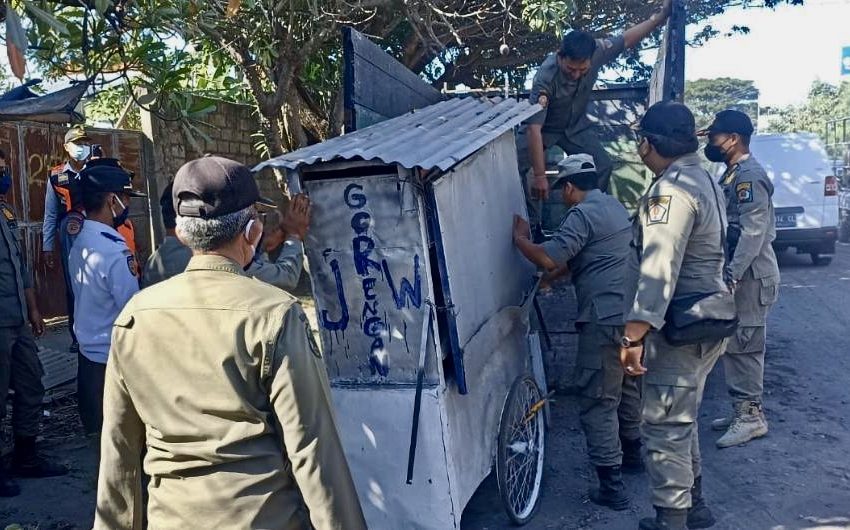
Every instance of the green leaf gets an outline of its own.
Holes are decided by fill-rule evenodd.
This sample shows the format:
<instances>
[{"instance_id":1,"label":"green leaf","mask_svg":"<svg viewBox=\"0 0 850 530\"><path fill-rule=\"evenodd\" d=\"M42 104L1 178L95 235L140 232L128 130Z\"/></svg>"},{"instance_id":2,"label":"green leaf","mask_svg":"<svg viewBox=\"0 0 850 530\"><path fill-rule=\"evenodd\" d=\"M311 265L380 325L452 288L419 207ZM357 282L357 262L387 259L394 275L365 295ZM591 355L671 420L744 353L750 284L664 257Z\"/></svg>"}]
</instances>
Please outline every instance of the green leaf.
<instances>
[{"instance_id":1,"label":"green leaf","mask_svg":"<svg viewBox=\"0 0 850 530\"><path fill-rule=\"evenodd\" d=\"M157 100L158 94L154 92L151 92L140 95L137 100L140 105L147 106L153 104Z\"/></svg>"},{"instance_id":2,"label":"green leaf","mask_svg":"<svg viewBox=\"0 0 850 530\"><path fill-rule=\"evenodd\" d=\"M111 5L111 0L95 0L95 8L100 14L104 14Z\"/></svg>"},{"instance_id":3,"label":"green leaf","mask_svg":"<svg viewBox=\"0 0 850 530\"><path fill-rule=\"evenodd\" d=\"M62 35L69 36L70 34L67 26L51 14L34 5L30 0L22 0L27 10L34 16L48 25Z\"/></svg>"}]
</instances>

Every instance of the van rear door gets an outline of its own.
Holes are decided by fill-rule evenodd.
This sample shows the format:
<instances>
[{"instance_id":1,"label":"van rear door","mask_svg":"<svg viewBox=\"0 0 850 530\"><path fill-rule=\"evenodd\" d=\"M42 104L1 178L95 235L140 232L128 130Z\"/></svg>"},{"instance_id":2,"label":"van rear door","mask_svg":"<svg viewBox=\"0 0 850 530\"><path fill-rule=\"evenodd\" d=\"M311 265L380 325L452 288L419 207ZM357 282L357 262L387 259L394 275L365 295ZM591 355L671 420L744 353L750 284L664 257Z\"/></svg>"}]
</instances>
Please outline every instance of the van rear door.
<instances>
[{"instance_id":1,"label":"van rear door","mask_svg":"<svg viewBox=\"0 0 850 530\"><path fill-rule=\"evenodd\" d=\"M826 214L828 199L834 197L825 197L824 190L826 177L831 174L827 154L820 141L815 135L805 134L785 134L781 135L757 135L752 138L751 147L753 154L766 170L775 187L773 200L777 215L777 229L806 229L837 225L837 219L831 220L831 215Z\"/></svg>"}]
</instances>

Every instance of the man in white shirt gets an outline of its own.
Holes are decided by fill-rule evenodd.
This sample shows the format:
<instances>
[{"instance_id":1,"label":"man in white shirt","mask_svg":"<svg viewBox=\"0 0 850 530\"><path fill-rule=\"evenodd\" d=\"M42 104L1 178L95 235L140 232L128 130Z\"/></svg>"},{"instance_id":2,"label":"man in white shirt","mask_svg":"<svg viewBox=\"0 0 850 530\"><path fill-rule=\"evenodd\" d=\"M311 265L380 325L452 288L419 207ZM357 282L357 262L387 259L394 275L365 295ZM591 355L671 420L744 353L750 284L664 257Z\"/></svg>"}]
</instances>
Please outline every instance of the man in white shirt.
<instances>
[{"instance_id":1,"label":"man in white shirt","mask_svg":"<svg viewBox=\"0 0 850 530\"><path fill-rule=\"evenodd\" d=\"M86 434L99 434L102 423L102 400L105 369L110 347L112 328L115 319L129 300L139 289L135 258L116 227L121 226L128 216L131 197L145 197L142 193L132 190L130 173L121 167L115 159L99 159L89 163L81 173L81 195L87 218L70 252L69 266L74 296L74 330L80 345L78 364L78 403L80 415Z\"/></svg>"}]
</instances>

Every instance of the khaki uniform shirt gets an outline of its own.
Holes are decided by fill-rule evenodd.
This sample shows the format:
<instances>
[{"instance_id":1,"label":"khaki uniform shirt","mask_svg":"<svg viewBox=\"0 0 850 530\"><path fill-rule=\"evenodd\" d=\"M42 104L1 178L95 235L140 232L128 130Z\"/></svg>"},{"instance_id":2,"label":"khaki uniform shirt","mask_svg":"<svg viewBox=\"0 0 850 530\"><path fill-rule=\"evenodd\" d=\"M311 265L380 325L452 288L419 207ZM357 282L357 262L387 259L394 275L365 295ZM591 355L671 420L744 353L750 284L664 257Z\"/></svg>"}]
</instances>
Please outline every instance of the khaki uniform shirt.
<instances>
[{"instance_id":1,"label":"khaki uniform shirt","mask_svg":"<svg viewBox=\"0 0 850 530\"><path fill-rule=\"evenodd\" d=\"M545 95L549 98L546 108L525 122L531 124L541 124L543 132L565 134L569 136L573 133L591 126L591 121L586 115L592 91L602 67L611 62L624 51L624 36L619 36L596 40L597 47L591 58L590 70L578 80L573 80L562 72L557 61L557 54L553 53L546 58L538 70L533 80L529 101L533 104L538 103L541 95Z\"/></svg>"},{"instance_id":2,"label":"khaki uniform shirt","mask_svg":"<svg viewBox=\"0 0 850 530\"><path fill-rule=\"evenodd\" d=\"M593 323L609 325L622 325L626 307L625 298L627 292L631 292L630 285L633 281L634 271L630 270L633 254L631 247L632 231L628 213L618 200L596 189L588 192L584 200L569 210L558 230L543 246L549 256L560 265L568 263L578 301L577 323Z\"/></svg>"},{"instance_id":3,"label":"khaki uniform shirt","mask_svg":"<svg viewBox=\"0 0 850 530\"><path fill-rule=\"evenodd\" d=\"M325 367L302 310L293 297L277 288L245 276L240 266L224 257L206 255L193 257L184 273L138 293L116 320L104 391L104 413L95 528L141 528L141 457L144 452L143 470L150 477L147 526L152 529L218 528L225 529L337 529L361 529L366 527L335 424Z\"/></svg>"},{"instance_id":4,"label":"khaki uniform shirt","mask_svg":"<svg viewBox=\"0 0 850 530\"><path fill-rule=\"evenodd\" d=\"M776 237L775 214L772 199L774 187L764 169L753 157L749 156L743 159L726 171L721 180L726 199L726 211L729 225L728 236L730 247L731 260L726 269L730 280L740 281L750 268L755 279L779 277L779 270L776 256L772 244Z\"/></svg>"},{"instance_id":5,"label":"khaki uniform shirt","mask_svg":"<svg viewBox=\"0 0 850 530\"><path fill-rule=\"evenodd\" d=\"M661 176L655 179L640 202L637 217L637 245L641 250L640 276L633 309L627 320L648 322L654 329L661 329L665 322L665 315L670 301L677 295L718 292L726 289L722 277L725 258L721 240L721 223L727 223L722 203L718 209L718 201L722 201L722 191L702 166L700 157L694 153L679 158L665 170Z\"/></svg>"},{"instance_id":6,"label":"khaki uniform shirt","mask_svg":"<svg viewBox=\"0 0 850 530\"><path fill-rule=\"evenodd\" d=\"M151 256L147 260L142 277L142 284L143 288L148 287L172 277L184 271L192 256L192 251L184 245L174 236L166 236L163 242Z\"/></svg>"},{"instance_id":7,"label":"khaki uniform shirt","mask_svg":"<svg viewBox=\"0 0 850 530\"><path fill-rule=\"evenodd\" d=\"M11 206L4 200L0 200L0 209L4 217L0 220L0 301L2 305L0 311L0 326L10 327L25 324L28 320L28 309L25 296L25 290L33 287L32 277L28 270L22 248L17 220Z\"/></svg>"},{"instance_id":8,"label":"khaki uniform shirt","mask_svg":"<svg viewBox=\"0 0 850 530\"><path fill-rule=\"evenodd\" d=\"M285 290L292 290L297 286L303 267L303 242L295 240L286 240L281 248L277 259L271 260L268 254L263 254L259 259L252 262L247 269L248 275Z\"/></svg>"},{"instance_id":9,"label":"khaki uniform shirt","mask_svg":"<svg viewBox=\"0 0 850 530\"><path fill-rule=\"evenodd\" d=\"M299 241L287 240L283 245L276 260L271 260L268 254L264 254L250 264L247 270L248 275L285 290L294 289L297 285L303 269L303 243ZM164 242L147 261L143 278L143 287L148 287L172 277L184 271L192 255L191 249L183 245L176 237L166 236Z\"/></svg>"}]
</instances>

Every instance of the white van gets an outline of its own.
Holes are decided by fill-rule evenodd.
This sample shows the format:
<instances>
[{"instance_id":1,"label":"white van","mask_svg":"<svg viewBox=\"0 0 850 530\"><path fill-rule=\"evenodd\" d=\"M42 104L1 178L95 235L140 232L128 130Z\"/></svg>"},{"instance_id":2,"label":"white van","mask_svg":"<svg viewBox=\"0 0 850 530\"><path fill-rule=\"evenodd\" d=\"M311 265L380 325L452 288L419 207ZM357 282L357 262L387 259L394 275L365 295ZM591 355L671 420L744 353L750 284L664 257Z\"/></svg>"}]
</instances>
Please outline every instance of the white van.
<instances>
[{"instance_id":1,"label":"white van","mask_svg":"<svg viewBox=\"0 0 850 530\"><path fill-rule=\"evenodd\" d=\"M775 187L774 200L777 234L774 246L778 253L792 246L798 254L809 253L815 266L830 264L838 235L839 216L838 199L838 182L826 151L820 139L814 134L803 133L754 135L751 140L751 150L756 159L763 165Z\"/></svg>"}]
</instances>

